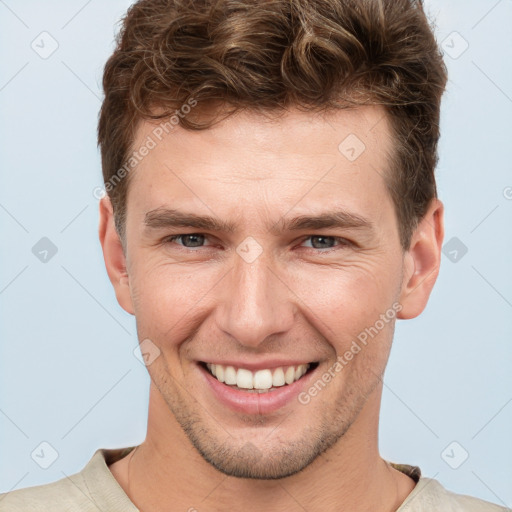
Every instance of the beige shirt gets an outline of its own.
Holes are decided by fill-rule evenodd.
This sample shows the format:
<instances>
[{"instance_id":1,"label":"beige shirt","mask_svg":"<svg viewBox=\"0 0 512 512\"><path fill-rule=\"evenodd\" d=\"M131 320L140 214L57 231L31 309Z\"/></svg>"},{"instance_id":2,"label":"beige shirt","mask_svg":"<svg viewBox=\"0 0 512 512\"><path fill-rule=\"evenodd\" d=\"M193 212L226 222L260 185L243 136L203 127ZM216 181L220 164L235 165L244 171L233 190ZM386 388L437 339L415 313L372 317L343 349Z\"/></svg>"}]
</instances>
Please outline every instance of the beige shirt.
<instances>
[{"instance_id":1,"label":"beige shirt","mask_svg":"<svg viewBox=\"0 0 512 512\"><path fill-rule=\"evenodd\" d=\"M139 512L112 474L108 466L127 455L134 447L120 449L98 449L82 471L52 483L15 490L0 495L0 512ZM447 490L436 480L422 477L419 467L403 464L389 463L396 469L408 475L418 483L396 512L504 512L509 509L472 497L453 493Z\"/></svg>"}]
</instances>

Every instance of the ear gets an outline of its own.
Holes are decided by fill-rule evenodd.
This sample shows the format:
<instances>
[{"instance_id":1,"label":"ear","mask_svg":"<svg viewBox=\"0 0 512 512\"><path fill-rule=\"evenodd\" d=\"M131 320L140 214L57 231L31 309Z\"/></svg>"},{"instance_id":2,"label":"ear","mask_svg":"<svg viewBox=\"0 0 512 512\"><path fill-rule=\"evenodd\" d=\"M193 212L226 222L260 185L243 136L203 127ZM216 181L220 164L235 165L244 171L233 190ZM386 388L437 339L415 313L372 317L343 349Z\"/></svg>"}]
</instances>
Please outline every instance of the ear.
<instances>
[{"instance_id":1,"label":"ear","mask_svg":"<svg viewBox=\"0 0 512 512\"><path fill-rule=\"evenodd\" d=\"M416 318L425 308L439 272L442 244L444 236L444 208L442 202L437 199L433 199L425 215L418 225L412 236L409 250L404 253L403 278L400 300L403 309L397 314L397 318L406 319Z\"/></svg>"},{"instance_id":2,"label":"ear","mask_svg":"<svg viewBox=\"0 0 512 512\"><path fill-rule=\"evenodd\" d=\"M99 237L103 252L106 269L110 280L114 288L117 300L120 305L124 310L133 315L134 311L131 297L128 272L127 273L126 259L122 245L118 234L115 228L113 209L109 196L108 195L100 200L99 207Z\"/></svg>"}]
</instances>

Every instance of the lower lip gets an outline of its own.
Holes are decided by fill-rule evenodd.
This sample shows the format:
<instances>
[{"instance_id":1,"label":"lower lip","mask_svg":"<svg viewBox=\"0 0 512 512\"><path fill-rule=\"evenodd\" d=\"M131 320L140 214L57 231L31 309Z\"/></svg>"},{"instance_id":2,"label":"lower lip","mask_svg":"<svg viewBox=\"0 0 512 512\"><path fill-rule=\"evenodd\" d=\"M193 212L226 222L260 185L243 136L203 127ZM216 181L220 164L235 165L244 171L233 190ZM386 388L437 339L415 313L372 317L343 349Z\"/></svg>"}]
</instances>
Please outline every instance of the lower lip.
<instances>
[{"instance_id":1,"label":"lower lip","mask_svg":"<svg viewBox=\"0 0 512 512\"><path fill-rule=\"evenodd\" d=\"M219 381L207 370L202 365L198 365L201 372L217 400L237 412L246 414L259 415L269 414L278 410L294 401L298 402L298 396L307 385L317 368L311 372L307 373L298 380L291 384L280 387L276 390L263 393L251 392L242 391L224 384Z\"/></svg>"}]
</instances>

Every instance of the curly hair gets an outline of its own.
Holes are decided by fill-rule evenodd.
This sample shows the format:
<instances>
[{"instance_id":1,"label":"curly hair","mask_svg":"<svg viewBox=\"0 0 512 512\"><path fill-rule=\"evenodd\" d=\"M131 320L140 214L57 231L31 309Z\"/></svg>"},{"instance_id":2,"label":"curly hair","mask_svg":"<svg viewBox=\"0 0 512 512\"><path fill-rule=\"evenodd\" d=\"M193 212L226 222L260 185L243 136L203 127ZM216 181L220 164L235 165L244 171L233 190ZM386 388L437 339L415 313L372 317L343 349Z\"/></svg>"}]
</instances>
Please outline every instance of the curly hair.
<instances>
[{"instance_id":1,"label":"curly hair","mask_svg":"<svg viewBox=\"0 0 512 512\"><path fill-rule=\"evenodd\" d=\"M307 111L324 111L370 104L383 106L389 118L394 143L386 183L394 204L402 248L407 251L414 230L437 193L434 171L438 161L437 149L441 98L447 82L447 71L433 33L434 27L428 19L421 0L198 0L140 0L131 6L122 21L114 52L105 65L103 79L104 97L98 122L98 143L101 148L103 178L113 206L116 229L123 241L126 216L126 200L130 174L112 186L112 180L128 159L140 120L166 119L194 101L196 106L191 114L174 116L183 128L191 130L207 129L220 119L206 114L225 112L225 117L241 109L270 113L282 112L291 106Z\"/></svg>"}]
</instances>

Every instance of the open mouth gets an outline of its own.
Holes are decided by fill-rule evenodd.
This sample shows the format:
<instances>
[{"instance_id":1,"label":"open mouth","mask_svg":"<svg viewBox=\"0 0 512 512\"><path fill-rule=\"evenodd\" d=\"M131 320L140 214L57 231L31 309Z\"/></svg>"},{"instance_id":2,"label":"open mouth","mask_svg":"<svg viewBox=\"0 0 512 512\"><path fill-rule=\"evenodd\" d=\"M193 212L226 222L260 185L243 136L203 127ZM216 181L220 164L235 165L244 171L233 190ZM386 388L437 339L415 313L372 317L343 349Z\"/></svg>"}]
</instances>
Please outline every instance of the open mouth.
<instances>
[{"instance_id":1,"label":"open mouth","mask_svg":"<svg viewBox=\"0 0 512 512\"><path fill-rule=\"evenodd\" d=\"M248 369L202 362L199 364L214 377L218 381L229 387L250 393L266 393L274 391L290 385L299 380L316 369L319 363L313 362L290 366L285 366L269 369L260 369L256 371L252 371Z\"/></svg>"}]
</instances>

